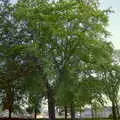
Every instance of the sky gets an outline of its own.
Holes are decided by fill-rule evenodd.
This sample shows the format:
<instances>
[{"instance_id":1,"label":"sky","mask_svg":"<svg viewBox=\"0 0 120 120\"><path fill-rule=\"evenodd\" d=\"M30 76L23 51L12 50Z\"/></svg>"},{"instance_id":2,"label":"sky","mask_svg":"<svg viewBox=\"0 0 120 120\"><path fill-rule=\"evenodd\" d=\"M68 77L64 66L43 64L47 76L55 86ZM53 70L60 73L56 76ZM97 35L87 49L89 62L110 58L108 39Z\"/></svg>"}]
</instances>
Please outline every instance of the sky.
<instances>
[{"instance_id":1,"label":"sky","mask_svg":"<svg viewBox=\"0 0 120 120\"><path fill-rule=\"evenodd\" d=\"M114 13L110 14L110 20L109 18L110 21L109 22L108 31L110 31L111 35L108 40L112 42L114 46L115 49L120 49L120 0L100 0L101 2L101 7L106 9L107 8L111 7L112 9L113 11L114 9ZM12 2L13 3L14 3L18 0L11 0Z\"/></svg>"},{"instance_id":2,"label":"sky","mask_svg":"<svg viewBox=\"0 0 120 120\"><path fill-rule=\"evenodd\" d=\"M101 0L101 6L102 8L106 8L111 7L112 9L113 11L114 9L114 13L110 15L110 18L108 30L110 31L112 36L108 39L113 43L115 49L120 49L120 0Z\"/></svg>"}]
</instances>

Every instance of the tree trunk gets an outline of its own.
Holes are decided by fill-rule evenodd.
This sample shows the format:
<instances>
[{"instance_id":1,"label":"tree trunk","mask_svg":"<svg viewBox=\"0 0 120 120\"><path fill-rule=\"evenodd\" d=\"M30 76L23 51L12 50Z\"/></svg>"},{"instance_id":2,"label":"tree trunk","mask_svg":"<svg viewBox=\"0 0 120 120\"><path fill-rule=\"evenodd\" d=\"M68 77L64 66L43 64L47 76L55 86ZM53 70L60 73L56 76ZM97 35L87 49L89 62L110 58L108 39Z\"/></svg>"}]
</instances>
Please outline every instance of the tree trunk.
<instances>
[{"instance_id":1,"label":"tree trunk","mask_svg":"<svg viewBox=\"0 0 120 120\"><path fill-rule=\"evenodd\" d=\"M4 103L4 105L3 109L7 110L5 109L7 109L9 113L7 114L9 114L8 117L11 118L11 116L13 105L13 91L12 93L11 88L8 87L6 90L6 95Z\"/></svg>"},{"instance_id":2,"label":"tree trunk","mask_svg":"<svg viewBox=\"0 0 120 120\"><path fill-rule=\"evenodd\" d=\"M71 114L71 120L74 120L75 118L75 113L73 101L70 106Z\"/></svg>"},{"instance_id":3,"label":"tree trunk","mask_svg":"<svg viewBox=\"0 0 120 120\"><path fill-rule=\"evenodd\" d=\"M65 116L65 120L67 120L67 106L64 106Z\"/></svg>"},{"instance_id":4,"label":"tree trunk","mask_svg":"<svg viewBox=\"0 0 120 120\"><path fill-rule=\"evenodd\" d=\"M91 103L91 114L92 120L94 120L94 111Z\"/></svg>"},{"instance_id":5,"label":"tree trunk","mask_svg":"<svg viewBox=\"0 0 120 120\"><path fill-rule=\"evenodd\" d=\"M37 109L35 107L34 115L34 119L36 120L37 118Z\"/></svg>"},{"instance_id":6,"label":"tree trunk","mask_svg":"<svg viewBox=\"0 0 120 120\"><path fill-rule=\"evenodd\" d=\"M115 104L116 103L112 102L112 110L113 120L117 120L116 109Z\"/></svg>"},{"instance_id":7,"label":"tree trunk","mask_svg":"<svg viewBox=\"0 0 120 120\"><path fill-rule=\"evenodd\" d=\"M116 110L117 118L119 119L120 114L119 113L119 107L116 101L115 105L116 103Z\"/></svg>"},{"instance_id":8,"label":"tree trunk","mask_svg":"<svg viewBox=\"0 0 120 120\"><path fill-rule=\"evenodd\" d=\"M9 113L9 119L11 119L12 108L10 108L8 109Z\"/></svg>"},{"instance_id":9,"label":"tree trunk","mask_svg":"<svg viewBox=\"0 0 120 120\"><path fill-rule=\"evenodd\" d=\"M52 88L49 84L47 80L47 91L48 105L49 119L50 120L55 120L55 103L54 96Z\"/></svg>"}]
</instances>

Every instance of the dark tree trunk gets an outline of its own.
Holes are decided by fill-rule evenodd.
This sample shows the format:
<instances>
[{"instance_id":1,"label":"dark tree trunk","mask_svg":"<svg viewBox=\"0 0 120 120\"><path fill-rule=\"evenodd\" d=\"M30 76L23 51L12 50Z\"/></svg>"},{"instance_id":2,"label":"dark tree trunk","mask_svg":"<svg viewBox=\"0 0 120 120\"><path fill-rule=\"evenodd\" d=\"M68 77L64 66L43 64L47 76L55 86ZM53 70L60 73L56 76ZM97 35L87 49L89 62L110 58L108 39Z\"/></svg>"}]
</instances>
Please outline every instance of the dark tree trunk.
<instances>
[{"instance_id":1,"label":"dark tree trunk","mask_svg":"<svg viewBox=\"0 0 120 120\"><path fill-rule=\"evenodd\" d=\"M12 108L10 108L8 109L9 113L9 120L11 118Z\"/></svg>"},{"instance_id":2,"label":"dark tree trunk","mask_svg":"<svg viewBox=\"0 0 120 120\"><path fill-rule=\"evenodd\" d=\"M54 96L52 88L47 81L47 91L48 105L49 119L50 120L55 120L55 103Z\"/></svg>"},{"instance_id":3,"label":"dark tree trunk","mask_svg":"<svg viewBox=\"0 0 120 120\"><path fill-rule=\"evenodd\" d=\"M113 120L117 120L116 109L115 103L113 101L112 104L112 110Z\"/></svg>"},{"instance_id":4,"label":"dark tree trunk","mask_svg":"<svg viewBox=\"0 0 120 120\"><path fill-rule=\"evenodd\" d=\"M9 114L8 117L11 118L12 109L13 107L13 91L12 93L11 88L8 87L8 89L6 89L6 95L4 103L4 108L2 109L7 109L9 113L7 114Z\"/></svg>"},{"instance_id":5,"label":"dark tree trunk","mask_svg":"<svg viewBox=\"0 0 120 120\"><path fill-rule=\"evenodd\" d=\"M70 106L71 114L71 120L74 120L75 118L75 113L73 101Z\"/></svg>"},{"instance_id":6,"label":"dark tree trunk","mask_svg":"<svg viewBox=\"0 0 120 120\"><path fill-rule=\"evenodd\" d=\"M35 107L34 115L34 119L36 120L37 118L37 109Z\"/></svg>"},{"instance_id":7,"label":"dark tree trunk","mask_svg":"<svg viewBox=\"0 0 120 120\"><path fill-rule=\"evenodd\" d=\"M116 101L116 110L117 118L119 119L120 114L119 113L119 107Z\"/></svg>"},{"instance_id":8,"label":"dark tree trunk","mask_svg":"<svg viewBox=\"0 0 120 120\"><path fill-rule=\"evenodd\" d=\"M67 120L67 106L64 106L65 116L65 120Z\"/></svg>"}]
</instances>

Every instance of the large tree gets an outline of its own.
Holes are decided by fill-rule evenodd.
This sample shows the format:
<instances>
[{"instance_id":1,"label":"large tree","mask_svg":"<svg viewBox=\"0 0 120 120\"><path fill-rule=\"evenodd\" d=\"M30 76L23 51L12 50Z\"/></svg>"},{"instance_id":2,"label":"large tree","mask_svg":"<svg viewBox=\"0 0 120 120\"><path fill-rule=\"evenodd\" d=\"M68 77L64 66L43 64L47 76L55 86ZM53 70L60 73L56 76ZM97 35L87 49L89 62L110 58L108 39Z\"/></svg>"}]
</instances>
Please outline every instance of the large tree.
<instances>
[{"instance_id":1,"label":"large tree","mask_svg":"<svg viewBox=\"0 0 120 120\"><path fill-rule=\"evenodd\" d=\"M20 97L22 100L22 95L23 95L25 90L24 86L26 82L25 83L25 78L35 75L41 70L41 64L39 59L34 54L33 55L29 49L31 46L31 42L33 41L32 34L31 30L29 29L28 28L26 23L22 21L18 22L14 16L15 9L9 2L9 0L1 0L0 3L0 22L1 20L0 29L0 74L0 88L3 94L3 108L9 110L9 117L11 117L11 112L12 112L14 107L12 106L14 105L20 101Z\"/></svg>"},{"instance_id":2,"label":"large tree","mask_svg":"<svg viewBox=\"0 0 120 120\"><path fill-rule=\"evenodd\" d=\"M27 22L30 28L34 30L34 36L37 40L34 42L34 47L36 51L40 58L42 57L43 67L45 75L46 86L48 90L48 102L49 114L50 120L55 120L54 105L55 105L54 100L55 89L62 83L69 84L69 82L62 82L70 78L76 74L76 71L80 71L81 74L83 64L85 69L90 69L88 73L94 72L95 66L99 66L98 68L103 65L107 63L106 59L110 59L111 52L112 50L110 44L104 41L109 33L105 30L108 23L108 14L111 10L101 10L99 7L98 1L94 0L90 1L91 2L84 0L80 1L64 0L53 1L45 0L33 0L35 1L27 0L19 0L19 1L16 7L17 9L16 15L19 20L23 20ZM71 74L71 69L74 68L73 73L75 74ZM79 65L79 70L77 69ZM73 102L71 100L71 105ZM75 80L74 79L69 80ZM87 63L87 68L86 66Z\"/></svg>"}]
</instances>

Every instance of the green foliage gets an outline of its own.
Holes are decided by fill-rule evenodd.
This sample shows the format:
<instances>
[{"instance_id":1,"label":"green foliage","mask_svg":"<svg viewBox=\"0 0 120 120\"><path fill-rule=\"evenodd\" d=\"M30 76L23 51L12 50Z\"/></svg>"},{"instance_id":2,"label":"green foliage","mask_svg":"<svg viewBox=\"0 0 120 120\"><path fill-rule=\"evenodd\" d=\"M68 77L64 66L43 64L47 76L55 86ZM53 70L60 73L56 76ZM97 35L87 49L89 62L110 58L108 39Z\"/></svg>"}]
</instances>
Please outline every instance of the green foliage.
<instances>
[{"instance_id":1,"label":"green foliage","mask_svg":"<svg viewBox=\"0 0 120 120\"><path fill-rule=\"evenodd\" d=\"M100 94L99 81L92 82L93 77L90 76L93 74L97 74L97 72L101 70L104 65L109 64L112 60L112 48L111 44L103 40L109 35L109 32L105 29L108 24L108 15L111 10L103 10L99 9L99 5L98 2L93 0L92 2L87 1L73 1L69 0L55 1L53 2L36 0L32 1L28 1L20 0L16 6L17 9L15 15L18 20L24 20L28 22L30 28L35 29L37 38L35 43L35 47L40 58L42 56L44 67L43 69L46 71L47 78L51 81L48 82L54 86L56 93L56 98L57 102L64 105L72 101L76 95L74 95L76 90L75 85L79 84L79 79L88 79L90 80L85 80L85 84L88 84L88 88L91 90L87 90L88 98L84 95L85 96L84 100L88 99L90 96L91 100ZM81 87L81 88L77 87L80 95L84 94L85 90ZM97 77L94 79L98 79Z\"/></svg>"},{"instance_id":2,"label":"green foliage","mask_svg":"<svg viewBox=\"0 0 120 120\"><path fill-rule=\"evenodd\" d=\"M102 95L104 94L108 95L108 91L104 90L104 88L110 86L110 90L115 91L112 95L117 97L119 86L119 66L115 65L112 65L112 57L113 49L111 43L104 41L111 34L105 29L108 25L110 9L105 10L101 10L99 6L99 1L95 0L87 1L89 0L59 0L55 1L43 0L19 0L16 5L12 5L8 2L0 3L0 22L3 24L0 24L0 37L0 86L2 91L5 91L5 95L9 93L8 97L13 98L17 101L22 102L22 96L27 97L29 106L28 110L32 112L37 109L38 112L40 106L40 102L43 96L46 96L46 80L54 91L54 96L57 105L62 106L68 105L69 106L72 102L76 106L81 110L87 104L97 104L103 105L104 101ZM104 73L108 74L106 79Z\"/></svg>"},{"instance_id":3,"label":"green foliage","mask_svg":"<svg viewBox=\"0 0 120 120\"><path fill-rule=\"evenodd\" d=\"M40 75L41 65L40 60L34 55L36 54L31 54L31 52L27 50L30 46L32 40L33 40L31 31L28 28L26 23L21 21L21 22L16 21L16 19L13 15L13 14L15 11L14 7L8 2L5 1L0 3L1 8L0 9L0 19L2 22L2 24L0 26L0 37L1 35L0 42L0 87L1 91L3 92L2 101L4 105L3 106L4 109L8 109L19 108L17 107L13 107L13 105L16 106L25 100L22 100L25 93L25 87L28 80L27 78L34 78L32 77L39 73Z\"/></svg>"}]
</instances>

